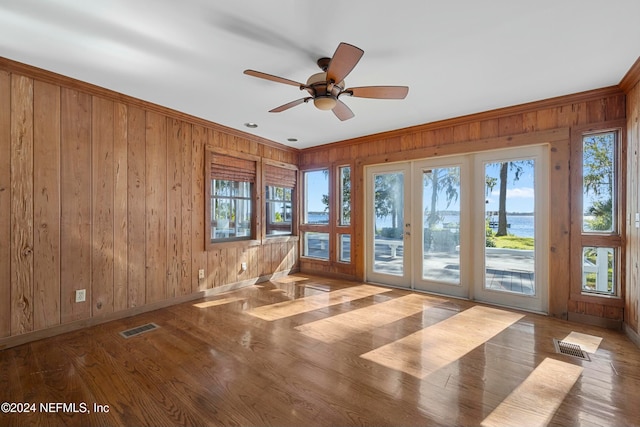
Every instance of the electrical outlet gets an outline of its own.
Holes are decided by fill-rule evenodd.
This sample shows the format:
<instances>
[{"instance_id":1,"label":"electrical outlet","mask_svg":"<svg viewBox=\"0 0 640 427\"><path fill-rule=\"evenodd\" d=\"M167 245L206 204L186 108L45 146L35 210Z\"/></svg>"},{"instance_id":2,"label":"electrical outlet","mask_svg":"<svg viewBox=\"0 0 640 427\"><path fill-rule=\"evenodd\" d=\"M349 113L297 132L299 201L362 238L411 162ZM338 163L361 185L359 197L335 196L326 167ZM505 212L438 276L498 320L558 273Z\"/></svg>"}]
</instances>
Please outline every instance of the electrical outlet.
<instances>
[{"instance_id":1,"label":"electrical outlet","mask_svg":"<svg viewBox=\"0 0 640 427\"><path fill-rule=\"evenodd\" d=\"M198 272L198 278L200 279L204 279L205 277L205 270L203 269L199 269Z\"/></svg>"},{"instance_id":2,"label":"electrical outlet","mask_svg":"<svg viewBox=\"0 0 640 427\"><path fill-rule=\"evenodd\" d=\"M241 265L241 269L242 271L246 271L247 269L247 264L246 262L242 262Z\"/></svg>"},{"instance_id":3,"label":"electrical outlet","mask_svg":"<svg viewBox=\"0 0 640 427\"><path fill-rule=\"evenodd\" d=\"M86 300L86 290L84 289L78 289L80 290L76 290L75 301L76 303L83 302Z\"/></svg>"}]
</instances>

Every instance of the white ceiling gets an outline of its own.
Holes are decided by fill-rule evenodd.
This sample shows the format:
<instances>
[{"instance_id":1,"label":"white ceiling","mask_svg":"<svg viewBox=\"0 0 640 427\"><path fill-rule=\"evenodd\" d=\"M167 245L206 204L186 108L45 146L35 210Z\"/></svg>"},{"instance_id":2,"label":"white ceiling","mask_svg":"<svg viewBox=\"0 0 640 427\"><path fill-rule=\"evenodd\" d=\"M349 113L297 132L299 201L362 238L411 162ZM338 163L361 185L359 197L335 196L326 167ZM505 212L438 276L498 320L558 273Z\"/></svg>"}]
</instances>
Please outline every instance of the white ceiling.
<instances>
[{"instance_id":1,"label":"white ceiling","mask_svg":"<svg viewBox=\"0 0 640 427\"><path fill-rule=\"evenodd\" d=\"M640 1L636 0L394 0L307 1L303 0L0 0L0 56L50 70L288 145L301 148L617 84L640 54ZM404 85L411 87L406 100L382 100L342 97L355 114L353 119L341 123L331 112L316 110L312 104L303 104L281 113L268 113L269 109L304 96L296 87L245 76L242 71L248 68L302 82L319 70L314 62L321 56L331 56L341 41L363 48L366 53L346 80L347 86ZM260 127L250 130L243 125L254 121Z\"/></svg>"}]
</instances>

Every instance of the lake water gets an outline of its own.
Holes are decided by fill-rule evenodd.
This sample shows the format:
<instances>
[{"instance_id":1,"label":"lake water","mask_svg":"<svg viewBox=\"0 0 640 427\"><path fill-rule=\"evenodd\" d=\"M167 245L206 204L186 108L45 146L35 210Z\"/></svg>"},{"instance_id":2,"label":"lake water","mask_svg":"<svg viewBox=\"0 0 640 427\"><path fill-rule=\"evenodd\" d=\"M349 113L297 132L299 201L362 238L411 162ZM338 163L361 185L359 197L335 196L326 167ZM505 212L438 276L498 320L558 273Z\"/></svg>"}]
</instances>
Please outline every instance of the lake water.
<instances>
[{"instance_id":1,"label":"lake water","mask_svg":"<svg viewBox=\"0 0 640 427\"><path fill-rule=\"evenodd\" d=\"M515 215L509 216L507 213L507 223L511 225L507 230L508 234L510 234L521 237L534 237L534 215ZM493 230L496 231L497 227L493 228Z\"/></svg>"},{"instance_id":2,"label":"lake water","mask_svg":"<svg viewBox=\"0 0 640 427\"><path fill-rule=\"evenodd\" d=\"M534 215L511 215L507 214L507 223L509 224L508 233L514 235L521 237L534 237ZM328 214L314 212L308 214L309 223L316 224L328 224ZM376 227L379 229L389 227L391 227L391 216L383 218L376 218ZM443 223L457 222L458 220L457 216L445 215L443 221L437 225L442 226ZM492 229L496 231L497 227ZM497 216L493 219L497 220Z\"/></svg>"}]
</instances>

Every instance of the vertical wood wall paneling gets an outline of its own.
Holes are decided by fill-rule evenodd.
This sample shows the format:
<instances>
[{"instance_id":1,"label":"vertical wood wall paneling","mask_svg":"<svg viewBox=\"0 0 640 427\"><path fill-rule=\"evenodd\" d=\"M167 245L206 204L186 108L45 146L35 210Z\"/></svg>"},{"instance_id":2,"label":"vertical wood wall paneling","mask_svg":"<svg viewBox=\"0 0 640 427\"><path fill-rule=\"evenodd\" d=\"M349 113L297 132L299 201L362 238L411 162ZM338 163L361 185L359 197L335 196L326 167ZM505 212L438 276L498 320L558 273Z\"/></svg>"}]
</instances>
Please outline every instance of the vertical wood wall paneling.
<instances>
[{"instance_id":1,"label":"vertical wood wall paneling","mask_svg":"<svg viewBox=\"0 0 640 427\"><path fill-rule=\"evenodd\" d=\"M182 154L181 145L184 132L180 121L175 119L168 119L166 167L167 167L166 180L167 208L166 212L167 218L166 228L167 232L167 292L166 297L172 298L178 295L180 285L183 241L182 240L182 184Z\"/></svg>"},{"instance_id":2,"label":"vertical wood wall paneling","mask_svg":"<svg viewBox=\"0 0 640 427\"><path fill-rule=\"evenodd\" d=\"M11 312L12 308L11 291L11 272L10 268L11 262L10 250L11 232L11 114L11 74L0 69L0 93L4 94L0 99L0 242L4 242L0 246L0 337L5 337L11 335Z\"/></svg>"},{"instance_id":3,"label":"vertical wood wall paneling","mask_svg":"<svg viewBox=\"0 0 640 427\"><path fill-rule=\"evenodd\" d=\"M3 69L0 73L0 240L0 245L0 339L110 313L147 305L155 301L271 274L296 264L294 242L251 247L233 246L207 252L204 243L206 233L204 153L207 145L295 164L299 163L297 152L264 145L249 138L230 134L196 119L192 123L185 115L178 119L160 107L128 100L121 95L111 97L79 82L71 86L56 84L54 75L42 80L42 71L17 75ZM86 302L75 303L75 290L86 290ZM206 280L198 280L196 271L202 267L207 271ZM170 266L174 273L168 293L167 271ZM247 262L247 272L240 272L241 262Z\"/></svg>"},{"instance_id":4,"label":"vertical wood wall paneling","mask_svg":"<svg viewBox=\"0 0 640 427\"><path fill-rule=\"evenodd\" d=\"M114 211L113 215L114 231L113 251L114 255L114 283L113 308L116 312L128 308L128 145L128 114L127 105L117 102L114 106L114 139L113 144L114 172Z\"/></svg>"},{"instance_id":5,"label":"vertical wood wall paneling","mask_svg":"<svg viewBox=\"0 0 640 427\"><path fill-rule=\"evenodd\" d=\"M633 90L632 99L633 106L631 115L632 119L632 139L630 147L632 147L635 154L635 173L633 177L635 184L636 191L633 193L635 209L634 214L640 211L640 82L638 82ZM636 332L640 332L640 234L640 230L635 229L635 252L633 252L633 261L635 261L635 276L632 285L632 289L630 317L630 324L636 326Z\"/></svg>"},{"instance_id":6,"label":"vertical wood wall paneling","mask_svg":"<svg viewBox=\"0 0 640 427\"><path fill-rule=\"evenodd\" d=\"M553 295L549 300L549 313L556 317L567 319L568 308L567 303L570 296L570 281L568 277L567 268L570 264L570 243L569 239L571 219L570 214L570 204L567 202L570 198L569 166L570 152L570 141L551 143L550 151L549 178L550 188L545 190L549 195L549 204L551 208L549 226L549 293Z\"/></svg>"},{"instance_id":7,"label":"vertical wood wall paneling","mask_svg":"<svg viewBox=\"0 0 640 427\"><path fill-rule=\"evenodd\" d=\"M179 139L182 162L181 168L182 180L182 202L180 208L180 212L182 216L181 225L182 241L181 264L180 272L179 291L179 295L189 295L192 291L192 277L198 277L198 270L192 270L192 217L193 201L191 196L192 192L192 127L189 123L181 122L181 138Z\"/></svg>"},{"instance_id":8,"label":"vertical wood wall paneling","mask_svg":"<svg viewBox=\"0 0 640 427\"><path fill-rule=\"evenodd\" d=\"M220 285L220 271L221 249L215 249L207 251L207 288L214 288Z\"/></svg>"},{"instance_id":9,"label":"vertical wood wall paneling","mask_svg":"<svg viewBox=\"0 0 640 427\"><path fill-rule=\"evenodd\" d=\"M205 149L207 142L207 129L203 127L194 125L192 128L192 140L191 147L192 151L191 162L191 170L192 202L191 206L192 226L191 249L192 275L191 288L192 292L206 289L211 286L207 286L209 273L207 263L207 253L205 247L205 220L204 195L205 184L204 180L208 179L205 175ZM198 279L198 269L205 269L205 279Z\"/></svg>"},{"instance_id":10,"label":"vertical wood wall paneling","mask_svg":"<svg viewBox=\"0 0 640 427\"><path fill-rule=\"evenodd\" d=\"M13 336L34 330L33 315L34 297L33 274L33 159L33 80L23 76L12 75L11 84L11 228L11 298L12 302L11 317L11 332Z\"/></svg>"},{"instance_id":11,"label":"vertical wood wall paneling","mask_svg":"<svg viewBox=\"0 0 640 427\"><path fill-rule=\"evenodd\" d=\"M61 234L61 323L91 317L91 146L91 95L71 89L62 88L61 93ZM75 303L75 291L79 289L86 289L86 301Z\"/></svg>"},{"instance_id":12,"label":"vertical wood wall paneling","mask_svg":"<svg viewBox=\"0 0 640 427\"><path fill-rule=\"evenodd\" d=\"M226 275L224 280L224 284L237 282L238 265L237 260L237 252L241 249L236 246L227 248L226 253L226 260L224 264L226 272Z\"/></svg>"},{"instance_id":13,"label":"vertical wood wall paneling","mask_svg":"<svg viewBox=\"0 0 640 427\"><path fill-rule=\"evenodd\" d=\"M259 277L258 257L259 249L258 247L249 247L247 250L247 274L249 278Z\"/></svg>"},{"instance_id":14,"label":"vertical wood wall paneling","mask_svg":"<svg viewBox=\"0 0 640 427\"><path fill-rule=\"evenodd\" d=\"M639 333L640 329L640 323L638 313L640 309L640 229L635 227L635 216L640 210L640 81L627 94L627 125L628 167L627 171L628 181L627 191L628 197L627 203L630 220L627 230L627 285L624 315L626 324Z\"/></svg>"},{"instance_id":15,"label":"vertical wood wall paneling","mask_svg":"<svg viewBox=\"0 0 640 427\"><path fill-rule=\"evenodd\" d=\"M60 88L56 85L35 81L34 86L34 242L34 329L37 330L56 325L60 323L60 174Z\"/></svg>"},{"instance_id":16,"label":"vertical wood wall paneling","mask_svg":"<svg viewBox=\"0 0 640 427\"><path fill-rule=\"evenodd\" d=\"M114 102L94 96L92 106L92 162L91 166L92 182L92 287L91 297L93 314L111 313L114 309L114 185Z\"/></svg>"},{"instance_id":17,"label":"vertical wood wall paneling","mask_svg":"<svg viewBox=\"0 0 640 427\"><path fill-rule=\"evenodd\" d=\"M166 116L153 112L147 111L146 136L146 166L145 170L146 202L146 302L150 303L167 298L167 173L167 120Z\"/></svg>"},{"instance_id":18,"label":"vertical wood wall paneling","mask_svg":"<svg viewBox=\"0 0 640 427\"><path fill-rule=\"evenodd\" d=\"M250 278L249 274L248 265L248 248L238 248L237 255L237 264L238 268L237 281L241 281ZM240 267L242 263L247 263L247 270L242 271Z\"/></svg>"},{"instance_id":19,"label":"vertical wood wall paneling","mask_svg":"<svg viewBox=\"0 0 640 427\"><path fill-rule=\"evenodd\" d=\"M133 107L128 107L127 114L127 243L127 263L128 297L127 306L131 308L146 304L146 178L145 174L146 160L146 145L145 141L146 125L146 115L144 110Z\"/></svg>"}]
</instances>

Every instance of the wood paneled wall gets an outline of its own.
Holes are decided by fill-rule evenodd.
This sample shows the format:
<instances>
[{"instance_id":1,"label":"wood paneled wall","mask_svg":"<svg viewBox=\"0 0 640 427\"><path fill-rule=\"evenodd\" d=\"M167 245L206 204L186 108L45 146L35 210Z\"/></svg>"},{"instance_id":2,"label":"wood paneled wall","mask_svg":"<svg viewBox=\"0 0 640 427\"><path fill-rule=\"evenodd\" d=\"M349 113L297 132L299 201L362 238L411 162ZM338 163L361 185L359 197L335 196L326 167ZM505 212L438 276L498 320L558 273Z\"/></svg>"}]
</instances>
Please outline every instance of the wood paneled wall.
<instances>
[{"instance_id":1,"label":"wood paneled wall","mask_svg":"<svg viewBox=\"0 0 640 427\"><path fill-rule=\"evenodd\" d=\"M627 229L627 265L625 313L625 322L636 334L636 342L640 344L640 338L637 334L640 330L640 321L639 317L640 301L640 229L635 227L635 215L640 212L640 57L621 82L621 86L627 94L627 145L628 149L627 174L627 210L629 219Z\"/></svg>"},{"instance_id":2,"label":"wood paneled wall","mask_svg":"<svg viewBox=\"0 0 640 427\"><path fill-rule=\"evenodd\" d=\"M239 283L250 283L297 268L297 242L280 242L255 246L234 245L210 251L205 250L204 158L206 147L218 147L297 165L297 151L176 112L60 76L0 58L0 348L38 331L40 337L106 319L125 315L201 295L205 291ZM86 302L75 303L76 289L86 289ZM198 280L198 269L206 269L206 279ZM247 262L247 271L240 270L240 262Z\"/></svg>"},{"instance_id":3,"label":"wood paneled wall","mask_svg":"<svg viewBox=\"0 0 640 427\"><path fill-rule=\"evenodd\" d=\"M357 195L363 193L364 165L426 158L537 144L550 144L550 204L553 208L550 223L549 287L550 291L549 310L551 315L567 319L571 313L589 318L603 319L603 323L622 321L624 310L620 303L612 304L602 298L602 304L571 299L569 269L571 249L570 167L571 161L571 130L625 119L625 94L618 86L567 96L384 133L303 150L300 156L300 170L339 164L348 163L353 165L354 202L351 215L356 231L351 253L353 262L350 272L336 264L302 259L300 271L312 273L348 274L357 279L364 278L364 256L363 201Z\"/></svg>"}]
</instances>

